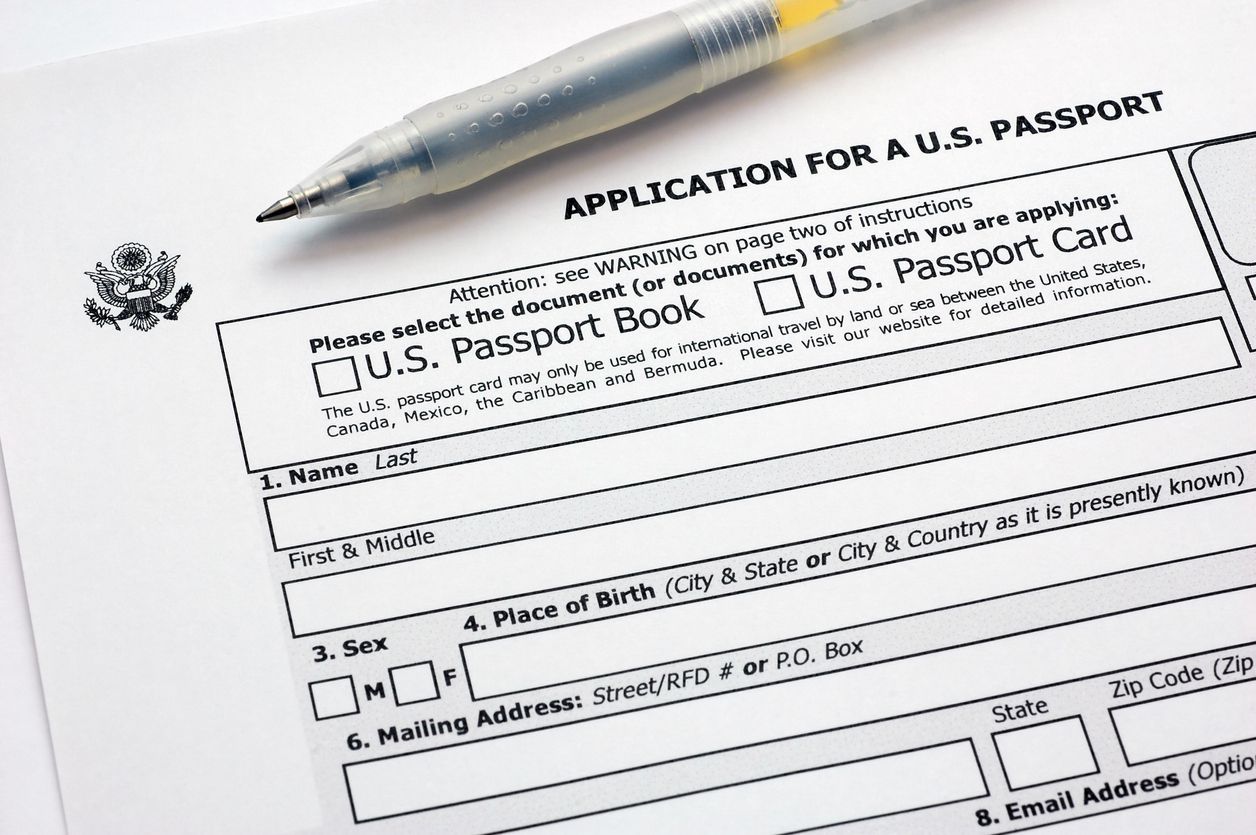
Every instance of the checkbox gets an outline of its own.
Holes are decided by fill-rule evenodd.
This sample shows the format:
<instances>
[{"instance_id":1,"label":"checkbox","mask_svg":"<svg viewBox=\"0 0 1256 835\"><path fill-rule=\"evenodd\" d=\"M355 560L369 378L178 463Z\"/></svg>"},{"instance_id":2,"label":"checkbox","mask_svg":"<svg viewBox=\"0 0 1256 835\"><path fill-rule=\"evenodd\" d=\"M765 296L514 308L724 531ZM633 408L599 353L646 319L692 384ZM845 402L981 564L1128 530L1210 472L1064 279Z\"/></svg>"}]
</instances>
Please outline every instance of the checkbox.
<instances>
[{"instance_id":1,"label":"checkbox","mask_svg":"<svg viewBox=\"0 0 1256 835\"><path fill-rule=\"evenodd\" d=\"M431 660L412 664L389 668L395 703L401 706L439 699L440 695L435 676L434 666Z\"/></svg>"},{"instance_id":2,"label":"checkbox","mask_svg":"<svg viewBox=\"0 0 1256 835\"><path fill-rule=\"evenodd\" d=\"M315 718L320 721L359 713L359 707L352 675L309 683L309 689Z\"/></svg>"},{"instance_id":3,"label":"checkbox","mask_svg":"<svg viewBox=\"0 0 1256 835\"><path fill-rule=\"evenodd\" d=\"M351 356L338 359L314 363L312 367L319 396L324 397L360 391L362 387L355 358Z\"/></svg>"},{"instance_id":4,"label":"checkbox","mask_svg":"<svg viewBox=\"0 0 1256 835\"><path fill-rule=\"evenodd\" d=\"M800 310L805 307L794 275L760 280L754 283L755 288L763 315L771 315Z\"/></svg>"},{"instance_id":5,"label":"checkbox","mask_svg":"<svg viewBox=\"0 0 1256 835\"><path fill-rule=\"evenodd\" d=\"M1099 771L1083 721L1079 715L1031 726L992 734L1009 789L1017 790L1095 774Z\"/></svg>"}]
</instances>

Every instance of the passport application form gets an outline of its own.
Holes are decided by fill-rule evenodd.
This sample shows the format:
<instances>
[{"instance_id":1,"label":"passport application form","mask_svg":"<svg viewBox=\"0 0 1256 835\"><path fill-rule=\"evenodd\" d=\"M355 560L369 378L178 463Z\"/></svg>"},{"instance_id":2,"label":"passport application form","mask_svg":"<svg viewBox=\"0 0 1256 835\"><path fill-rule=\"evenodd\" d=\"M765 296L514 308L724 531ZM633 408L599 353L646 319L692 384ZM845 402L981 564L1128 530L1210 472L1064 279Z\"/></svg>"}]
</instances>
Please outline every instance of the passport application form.
<instances>
[{"instance_id":1,"label":"passport application form","mask_svg":"<svg viewBox=\"0 0 1256 835\"><path fill-rule=\"evenodd\" d=\"M0 310L0 426L65 810L70 832L630 832L941 831L945 832L1241 830L1256 780L1256 496L1256 102L1249 5L1050 1L939 3L466 190L378 216L258 227L251 217L283 183L365 128L666 4L619 9L548 0L529 9L480 0L459 5L383 2L79 59L0 78L7 302ZM505 104L532 103L529 89L501 90Z\"/></svg>"}]
</instances>

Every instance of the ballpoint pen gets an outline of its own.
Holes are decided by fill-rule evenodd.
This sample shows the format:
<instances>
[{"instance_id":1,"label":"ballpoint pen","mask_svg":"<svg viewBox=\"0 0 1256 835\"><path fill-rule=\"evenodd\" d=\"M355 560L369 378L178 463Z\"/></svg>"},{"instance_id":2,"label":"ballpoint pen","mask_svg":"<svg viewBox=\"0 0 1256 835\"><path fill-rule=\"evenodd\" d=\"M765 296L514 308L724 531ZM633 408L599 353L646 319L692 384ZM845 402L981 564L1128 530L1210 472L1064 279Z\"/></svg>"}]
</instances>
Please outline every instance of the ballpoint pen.
<instances>
[{"instance_id":1,"label":"ballpoint pen","mask_svg":"<svg viewBox=\"0 0 1256 835\"><path fill-rule=\"evenodd\" d=\"M395 123L358 140L260 214L257 222L330 215L387 208L424 196L457 190L532 157L643 118L696 94L814 45L914 5L924 0L701 0L606 32L503 78L422 107Z\"/></svg>"}]
</instances>

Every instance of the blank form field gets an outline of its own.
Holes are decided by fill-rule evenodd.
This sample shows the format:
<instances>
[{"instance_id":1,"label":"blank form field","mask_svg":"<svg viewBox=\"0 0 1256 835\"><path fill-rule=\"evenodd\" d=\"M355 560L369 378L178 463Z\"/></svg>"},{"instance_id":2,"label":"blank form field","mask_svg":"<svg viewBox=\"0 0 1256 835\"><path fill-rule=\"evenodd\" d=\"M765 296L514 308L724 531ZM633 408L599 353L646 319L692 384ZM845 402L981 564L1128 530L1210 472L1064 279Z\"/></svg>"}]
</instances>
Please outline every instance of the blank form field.
<instances>
[{"instance_id":1,"label":"blank form field","mask_svg":"<svg viewBox=\"0 0 1256 835\"><path fill-rule=\"evenodd\" d=\"M660 819L667 819L670 831L685 832L753 833L791 831L864 820L988 796L988 790L970 740L963 740L930 747L770 776L750 781L719 785L682 795L661 797L644 805L609 810L590 818L592 832L604 826L619 832L648 832L656 829ZM415 787L395 780L395 772L382 762L349 765L345 770L357 823L394 815L411 807L418 796Z\"/></svg>"},{"instance_id":2,"label":"blank form field","mask_svg":"<svg viewBox=\"0 0 1256 835\"><path fill-rule=\"evenodd\" d=\"M1256 153L1256 138L1246 137L1240 139L1208 144L1200 147L1191 154L1189 163L1205 202L1208 215L1213 223L1225 253L1234 261L1248 265L1256 264Z\"/></svg>"},{"instance_id":3,"label":"blank form field","mask_svg":"<svg viewBox=\"0 0 1256 835\"><path fill-rule=\"evenodd\" d=\"M1099 770L1082 717L1072 716L1031 726L1006 730L992 735L1009 789L1017 790L1098 773Z\"/></svg>"},{"instance_id":4,"label":"blank form field","mask_svg":"<svg viewBox=\"0 0 1256 835\"><path fill-rule=\"evenodd\" d=\"M1256 739L1256 681L1250 681L1220 686L1124 707L1111 709L1110 713L1128 764L1135 765L1174 756ZM1248 611L1247 622L1255 620Z\"/></svg>"}]
</instances>

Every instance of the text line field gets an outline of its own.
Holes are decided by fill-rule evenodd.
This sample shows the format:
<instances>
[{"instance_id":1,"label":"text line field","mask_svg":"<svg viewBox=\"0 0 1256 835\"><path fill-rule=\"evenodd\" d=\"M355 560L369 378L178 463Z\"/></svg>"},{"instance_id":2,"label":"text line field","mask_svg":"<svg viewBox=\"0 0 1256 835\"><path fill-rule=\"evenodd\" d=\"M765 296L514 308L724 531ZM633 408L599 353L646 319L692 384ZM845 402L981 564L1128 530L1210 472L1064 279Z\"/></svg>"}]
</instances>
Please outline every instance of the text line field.
<instances>
[{"instance_id":1,"label":"text line field","mask_svg":"<svg viewBox=\"0 0 1256 835\"><path fill-rule=\"evenodd\" d=\"M1190 377L1236 367L1233 352L1221 321L1209 320L955 370L710 417L505 456L269 498L266 504L277 549L382 531L667 478L954 423Z\"/></svg>"},{"instance_id":2,"label":"text line field","mask_svg":"<svg viewBox=\"0 0 1256 835\"><path fill-rule=\"evenodd\" d=\"M1229 519L1256 518L1256 494L1244 494L968 548L934 556L689 604L467 644L462 648L475 698L492 697L703 656L750 645L771 643L1111 573L1155 565L1185 557L1256 545L1256 523L1247 530L1226 523Z\"/></svg>"},{"instance_id":3,"label":"text line field","mask_svg":"<svg viewBox=\"0 0 1256 835\"><path fill-rule=\"evenodd\" d=\"M708 699L694 699L551 727L543 734L521 733L350 764L344 770L359 814L381 817L518 792L683 758L996 697L1244 643L1256 640L1256 627L1249 615L1256 605L1256 590L1246 588L999 638L892 662L719 695L719 719L713 721ZM495 765L471 786L462 776L487 760ZM778 710L781 687L787 689L791 710Z\"/></svg>"},{"instance_id":4,"label":"text line field","mask_svg":"<svg viewBox=\"0 0 1256 835\"><path fill-rule=\"evenodd\" d=\"M292 581L283 584L294 637L436 611L538 591L832 536L898 522L895 507L911 507L918 519L1021 497L1217 459L1256 449L1256 400L1247 400L1154 418L736 500L610 524Z\"/></svg>"}]
</instances>

